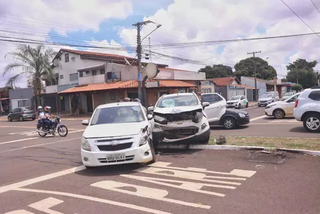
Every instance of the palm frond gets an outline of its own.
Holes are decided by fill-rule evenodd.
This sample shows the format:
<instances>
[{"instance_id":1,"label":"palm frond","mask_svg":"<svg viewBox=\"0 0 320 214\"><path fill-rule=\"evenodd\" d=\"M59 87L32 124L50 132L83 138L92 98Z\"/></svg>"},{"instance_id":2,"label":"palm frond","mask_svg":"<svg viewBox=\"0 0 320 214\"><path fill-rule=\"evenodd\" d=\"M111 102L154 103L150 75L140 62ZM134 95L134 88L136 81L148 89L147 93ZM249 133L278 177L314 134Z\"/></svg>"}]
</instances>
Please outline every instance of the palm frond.
<instances>
[{"instance_id":1,"label":"palm frond","mask_svg":"<svg viewBox=\"0 0 320 214\"><path fill-rule=\"evenodd\" d=\"M16 81L20 78L22 78L20 77L26 74L25 72L20 72L22 73L19 73L10 78L9 79L6 84L6 87L12 87L12 89Z\"/></svg>"}]
</instances>

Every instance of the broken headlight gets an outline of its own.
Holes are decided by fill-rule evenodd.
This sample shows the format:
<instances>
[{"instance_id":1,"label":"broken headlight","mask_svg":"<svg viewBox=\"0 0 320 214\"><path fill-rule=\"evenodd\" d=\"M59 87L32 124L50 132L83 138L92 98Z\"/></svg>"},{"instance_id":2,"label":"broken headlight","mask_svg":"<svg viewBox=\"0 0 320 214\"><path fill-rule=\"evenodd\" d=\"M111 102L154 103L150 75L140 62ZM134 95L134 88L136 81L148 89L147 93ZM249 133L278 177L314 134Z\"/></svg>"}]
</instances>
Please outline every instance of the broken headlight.
<instances>
[{"instance_id":1,"label":"broken headlight","mask_svg":"<svg viewBox=\"0 0 320 214\"><path fill-rule=\"evenodd\" d=\"M199 123L197 122L201 121L202 117L203 117L203 113L201 112L196 112L194 117L192 121L196 123Z\"/></svg>"}]
</instances>

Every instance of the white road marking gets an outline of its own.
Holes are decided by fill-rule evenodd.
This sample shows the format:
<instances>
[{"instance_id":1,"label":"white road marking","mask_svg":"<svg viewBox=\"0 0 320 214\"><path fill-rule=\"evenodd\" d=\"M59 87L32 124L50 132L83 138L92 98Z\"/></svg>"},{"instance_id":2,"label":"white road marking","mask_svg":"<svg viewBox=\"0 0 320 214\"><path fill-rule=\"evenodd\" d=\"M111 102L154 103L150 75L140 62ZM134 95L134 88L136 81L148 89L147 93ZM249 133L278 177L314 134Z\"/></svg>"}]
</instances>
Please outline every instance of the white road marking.
<instances>
[{"instance_id":1,"label":"white road marking","mask_svg":"<svg viewBox=\"0 0 320 214\"><path fill-rule=\"evenodd\" d=\"M156 175L160 175L178 178L189 179L204 182L210 182L223 184L236 185L241 185L241 183L234 182L230 182L217 180L205 179L208 178L218 178L214 176L205 176L207 175L203 173L189 172L181 171L168 169L164 169L152 167L148 167L150 168L145 168L134 170L135 171L150 174ZM217 179L228 179L231 177L220 177ZM244 178L240 178L238 179L245 180L245 178Z\"/></svg>"},{"instance_id":2,"label":"white road marking","mask_svg":"<svg viewBox=\"0 0 320 214\"><path fill-rule=\"evenodd\" d=\"M140 206L132 204L125 203L109 200L95 197L77 194L76 194L65 192L51 191L34 189L22 188L14 188L16 189L11 189L13 190L26 192L41 193L46 194L59 195L61 196L74 198L92 201L94 202L98 202L117 206L131 209L145 212L149 213L160 214L170 214L170 213L158 210Z\"/></svg>"},{"instance_id":3,"label":"white road marking","mask_svg":"<svg viewBox=\"0 0 320 214\"><path fill-rule=\"evenodd\" d=\"M206 169L202 168L198 168L190 167L184 168L178 167L174 167L168 166L172 164L169 162L164 162L158 161L154 163L149 165L149 167L156 167L163 168L180 170L187 171L201 172L206 173L210 173L224 175L231 175L243 177L247 177L248 178L253 176L256 172L257 171L245 170L241 170L237 169L233 170L229 173L223 172L214 171L210 171Z\"/></svg>"},{"instance_id":4,"label":"white road marking","mask_svg":"<svg viewBox=\"0 0 320 214\"><path fill-rule=\"evenodd\" d=\"M220 188L231 189L235 189L237 188L233 186L215 185L203 183L190 182L179 180L173 180L150 177L137 176L133 175L129 175L123 174L125 175L121 175L121 176L142 181L160 185L176 188L190 191L200 193L216 196L223 197L225 196L225 194L214 192L203 190L200 189L204 187L204 186L209 187ZM172 184L172 183L176 183L177 185Z\"/></svg>"},{"instance_id":5,"label":"white road marking","mask_svg":"<svg viewBox=\"0 0 320 214\"><path fill-rule=\"evenodd\" d=\"M268 116L264 115L262 116L261 116L250 119L250 122L261 119L266 117Z\"/></svg>"},{"instance_id":6,"label":"white road marking","mask_svg":"<svg viewBox=\"0 0 320 214\"><path fill-rule=\"evenodd\" d=\"M14 211L13 211L5 213L6 214L35 214L30 212L29 211L23 210L16 210Z\"/></svg>"},{"instance_id":7,"label":"white road marking","mask_svg":"<svg viewBox=\"0 0 320 214\"><path fill-rule=\"evenodd\" d=\"M29 207L30 207L41 212L43 212L49 214L63 214L63 213L49 209L59 204L63 203L63 201L52 197L48 197L50 198L45 199L29 205Z\"/></svg>"},{"instance_id":8,"label":"white road marking","mask_svg":"<svg viewBox=\"0 0 320 214\"><path fill-rule=\"evenodd\" d=\"M277 120L273 120L269 122L271 123L299 123L302 121L298 121L294 119L281 119Z\"/></svg>"},{"instance_id":9,"label":"white road marking","mask_svg":"<svg viewBox=\"0 0 320 214\"><path fill-rule=\"evenodd\" d=\"M74 140L78 140L82 138L79 137L78 138L74 138L58 141L47 143L38 144L27 146L22 147L18 148L11 149L7 150L0 151L0 154L10 152L17 151L25 149L27 149L31 148L44 146L53 144L65 142Z\"/></svg>"},{"instance_id":10,"label":"white road marking","mask_svg":"<svg viewBox=\"0 0 320 214\"><path fill-rule=\"evenodd\" d=\"M35 138L27 138L15 140L3 142L0 142L0 145L8 144L13 143L25 141L31 140L38 139L38 137L33 137Z\"/></svg>"},{"instance_id":11,"label":"white road marking","mask_svg":"<svg viewBox=\"0 0 320 214\"><path fill-rule=\"evenodd\" d=\"M68 169L53 173L27 180L12 184L5 186L0 187L0 194L5 192L19 188L37 183L59 177L77 172L84 170L86 168L83 166L78 166L80 167L76 167Z\"/></svg>"},{"instance_id":12,"label":"white road marking","mask_svg":"<svg viewBox=\"0 0 320 214\"><path fill-rule=\"evenodd\" d=\"M210 209L212 207L211 206L194 203L187 202L179 200L168 198L164 198L168 195L168 191L161 189L151 188L143 186L136 185L125 183L108 180L104 181L102 181L91 184L90 186L96 187L104 189L122 193L130 195L157 200L181 205L193 207L206 209ZM132 191L121 189L123 187L132 187L137 190L136 191Z\"/></svg>"}]
</instances>

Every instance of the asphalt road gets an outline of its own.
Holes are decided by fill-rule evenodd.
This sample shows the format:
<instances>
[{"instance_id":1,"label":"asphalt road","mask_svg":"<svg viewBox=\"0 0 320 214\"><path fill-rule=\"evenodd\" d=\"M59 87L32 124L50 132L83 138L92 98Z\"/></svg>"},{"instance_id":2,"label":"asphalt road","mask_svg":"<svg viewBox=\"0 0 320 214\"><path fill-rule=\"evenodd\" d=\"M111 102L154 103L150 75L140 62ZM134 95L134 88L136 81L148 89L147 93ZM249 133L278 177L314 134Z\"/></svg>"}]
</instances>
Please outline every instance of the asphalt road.
<instances>
[{"instance_id":1,"label":"asphalt road","mask_svg":"<svg viewBox=\"0 0 320 214\"><path fill-rule=\"evenodd\" d=\"M80 163L80 138L84 127L80 125L80 121L63 121L69 128L69 135L64 138L58 136L42 138L38 137L34 131L35 122L0 122L0 160L2 164L0 175L0 213L15 214L49 213L53 214L66 213L184 213L260 213L288 213L292 214L311 213L319 213L320 207L320 157L289 154L283 154L276 156L269 154L253 153L246 151L211 151L207 150L169 151L157 156L156 165L143 166L138 164L112 167L104 167L90 170L86 170Z\"/></svg>"},{"instance_id":2,"label":"asphalt road","mask_svg":"<svg viewBox=\"0 0 320 214\"><path fill-rule=\"evenodd\" d=\"M213 135L238 136L246 136L269 137L290 137L313 138L320 138L320 133L310 133L305 130L302 122L297 121L293 118L277 119L265 115L263 107L253 106L255 107L250 107L246 109L241 109L248 112L251 119L250 124L242 126L236 129L230 130L226 130L220 126L216 126L211 129Z\"/></svg>"}]
</instances>

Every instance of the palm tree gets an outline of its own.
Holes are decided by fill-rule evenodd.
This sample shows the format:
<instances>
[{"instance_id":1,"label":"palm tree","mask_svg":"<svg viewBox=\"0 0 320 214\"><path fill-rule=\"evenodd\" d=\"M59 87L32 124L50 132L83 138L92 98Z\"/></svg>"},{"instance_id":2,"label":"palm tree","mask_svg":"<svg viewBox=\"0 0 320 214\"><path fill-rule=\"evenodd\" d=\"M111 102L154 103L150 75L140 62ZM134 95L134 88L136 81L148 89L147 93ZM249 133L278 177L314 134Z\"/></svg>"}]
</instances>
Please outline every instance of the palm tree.
<instances>
[{"instance_id":1,"label":"palm tree","mask_svg":"<svg viewBox=\"0 0 320 214\"><path fill-rule=\"evenodd\" d=\"M52 60L56 53L50 48L46 49L44 45L39 45L34 48L28 45L19 45L16 51L11 52L6 55L10 55L17 60L16 61L7 65L4 69L3 76L9 73L16 68L21 68L21 72L13 76L7 81L6 85L12 87L13 87L15 83L19 78L24 77L32 80L33 90L34 88L35 102L36 106L38 106L39 100L39 96L44 86L42 81L45 80L51 81L51 78L54 76L52 70L53 66L52 65Z\"/></svg>"}]
</instances>

